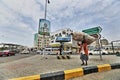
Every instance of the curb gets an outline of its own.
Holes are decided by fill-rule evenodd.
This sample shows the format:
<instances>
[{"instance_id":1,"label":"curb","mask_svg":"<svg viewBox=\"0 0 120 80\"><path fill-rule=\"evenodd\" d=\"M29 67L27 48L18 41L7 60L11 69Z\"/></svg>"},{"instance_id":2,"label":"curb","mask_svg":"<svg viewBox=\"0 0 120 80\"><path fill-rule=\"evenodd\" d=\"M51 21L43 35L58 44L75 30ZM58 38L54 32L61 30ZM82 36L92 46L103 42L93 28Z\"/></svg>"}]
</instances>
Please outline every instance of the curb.
<instances>
[{"instance_id":1,"label":"curb","mask_svg":"<svg viewBox=\"0 0 120 80\"><path fill-rule=\"evenodd\" d=\"M120 63L115 63L113 64L105 64L101 65L93 66L86 67L73 69L69 70L60 71L51 73L47 73L43 74L30 76L18 78L10 79L11 80L65 80L78 77L88 74L93 73L107 71L114 69L120 69Z\"/></svg>"},{"instance_id":2,"label":"curb","mask_svg":"<svg viewBox=\"0 0 120 80\"><path fill-rule=\"evenodd\" d=\"M68 55L60 55L56 57L58 58L56 59L70 59L72 58Z\"/></svg>"}]
</instances>

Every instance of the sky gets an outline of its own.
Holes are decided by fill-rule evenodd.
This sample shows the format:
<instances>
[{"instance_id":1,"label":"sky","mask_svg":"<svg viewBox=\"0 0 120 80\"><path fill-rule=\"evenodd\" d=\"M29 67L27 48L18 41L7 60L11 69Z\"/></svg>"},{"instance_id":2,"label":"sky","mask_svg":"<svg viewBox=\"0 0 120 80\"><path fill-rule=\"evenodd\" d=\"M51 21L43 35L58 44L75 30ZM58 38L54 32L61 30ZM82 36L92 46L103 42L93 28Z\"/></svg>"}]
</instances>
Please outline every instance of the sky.
<instances>
[{"instance_id":1,"label":"sky","mask_svg":"<svg viewBox=\"0 0 120 80\"><path fill-rule=\"evenodd\" d=\"M102 32L100 34L103 36L100 38L104 38L106 39L110 42L116 40L120 40L120 0L49 0L51 4L47 4L47 14L46 19L50 21L51 23L51 32L53 32L60 29L69 28L73 30L74 31L80 31L91 28L99 26L102 28ZM18 44L26 46L33 47L34 45L34 34L38 32L39 23L39 19L43 19L44 18L45 8L45 1L47 0L0 0L0 43L11 43Z\"/></svg>"}]
</instances>

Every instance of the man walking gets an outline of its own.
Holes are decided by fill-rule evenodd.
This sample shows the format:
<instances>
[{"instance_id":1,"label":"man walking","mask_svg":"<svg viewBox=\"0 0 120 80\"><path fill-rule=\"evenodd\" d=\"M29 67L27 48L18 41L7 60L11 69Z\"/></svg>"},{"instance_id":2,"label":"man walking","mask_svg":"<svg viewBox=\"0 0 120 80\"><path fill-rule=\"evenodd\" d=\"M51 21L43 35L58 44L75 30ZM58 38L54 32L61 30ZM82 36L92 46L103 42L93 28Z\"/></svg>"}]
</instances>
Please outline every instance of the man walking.
<instances>
[{"instance_id":1,"label":"man walking","mask_svg":"<svg viewBox=\"0 0 120 80\"><path fill-rule=\"evenodd\" d=\"M80 58L82 62L81 66L82 65L88 65L87 60L88 62L88 49L87 44L85 40L85 36L83 36L83 39L81 43L79 42L77 43L80 48L79 47Z\"/></svg>"}]
</instances>

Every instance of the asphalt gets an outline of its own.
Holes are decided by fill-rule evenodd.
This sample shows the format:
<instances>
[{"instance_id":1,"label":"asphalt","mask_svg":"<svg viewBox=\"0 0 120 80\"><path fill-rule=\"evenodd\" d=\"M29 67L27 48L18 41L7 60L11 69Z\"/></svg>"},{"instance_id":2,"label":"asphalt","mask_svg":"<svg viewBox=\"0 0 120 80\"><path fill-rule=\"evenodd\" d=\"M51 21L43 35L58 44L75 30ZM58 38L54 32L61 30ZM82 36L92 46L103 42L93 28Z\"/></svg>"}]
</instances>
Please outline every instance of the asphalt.
<instances>
[{"instance_id":1,"label":"asphalt","mask_svg":"<svg viewBox=\"0 0 120 80\"><path fill-rule=\"evenodd\" d=\"M2 63L0 63L0 80L8 80L8 79L21 77L34 75L38 74L54 72L59 71L67 70L77 68L84 67L86 66L81 66L81 62L79 56L80 55L71 55L71 59L62 59L58 60L56 57L56 55L49 55L45 56L39 55L33 55L31 56L24 57L17 59L13 60ZM93 56L89 56L88 66L98 65L101 64L120 63L120 57L118 57L114 55L105 55L104 54L103 59L101 62L100 57L101 56L95 55L91 55ZM91 76L87 75L85 75L89 77L88 79L86 78L84 79L84 77L80 78L73 79L71 80L90 80L89 78L94 75L91 74ZM114 71L116 72L112 71L114 72L104 73L107 74L114 73L118 74L120 71L120 70ZM13 59L19 56L19 55L15 56L14 56L11 58L10 59ZM99 77L99 74L98 76L97 73L93 73L95 74ZM6 58L8 59L7 57L4 57L3 60ZM104 75L101 73L99 73L103 75L100 75L100 76ZM116 79L116 80L120 80L120 79ZM47 56L47 60L46 58ZM116 76L115 74L114 76ZM95 80L94 78L93 80ZM2 62L2 59L1 60Z\"/></svg>"},{"instance_id":2,"label":"asphalt","mask_svg":"<svg viewBox=\"0 0 120 80\"><path fill-rule=\"evenodd\" d=\"M72 80L120 80L120 69L115 69L117 70L112 70L104 72L94 73L82 76L82 77L75 78L73 79L69 79Z\"/></svg>"}]
</instances>

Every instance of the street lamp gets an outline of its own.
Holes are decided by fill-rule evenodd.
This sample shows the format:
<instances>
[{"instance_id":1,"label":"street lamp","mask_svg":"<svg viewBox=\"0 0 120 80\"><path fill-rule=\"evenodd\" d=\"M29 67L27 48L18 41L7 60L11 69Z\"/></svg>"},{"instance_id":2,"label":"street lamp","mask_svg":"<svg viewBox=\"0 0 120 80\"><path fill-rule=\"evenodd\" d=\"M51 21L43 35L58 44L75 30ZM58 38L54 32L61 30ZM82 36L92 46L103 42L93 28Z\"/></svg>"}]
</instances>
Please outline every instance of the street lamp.
<instances>
[{"instance_id":1,"label":"street lamp","mask_svg":"<svg viewBox=\"0 0 120 80\"><path fill-rule=\"evenodd\" d=\"M48 26L45 22L43 29L43 45L44 43L45 39L44 41L46 33L47 32L46 29L47 25ZM49 5L50 1L48 0L46 0L45 3L45 17L44 15L46 21L47 9L47 2ZM45 46L44 47L45 49Z\"/></svg>"},{"instance_id":2,"label":"street lamp","mask_svg":"<svg viewBox=\"0 0 120 80\"><path fill-rule=\"evenodd\" d=\"M48 30L46 30L48 25L45 23L43 29L43 46L42 44L43 48L43 55L44 57L44 52L46 45L45 46L46 42L45 36L47 31ZM45 2L45 14L44 17L46 21L47 9L47 4L51 3L49 2L51 1L47 0ZM46 57L46 59L47 59L47 58Z\"/></svg>"},{"instance_id":3,"label":"street lamp","mask_svg":"<svg viewBox=\"0 0 120 80\"><path fill-rule=\"evenodd\" d=\"M47 12L47 2L49 5L50 1L48 0L46 0L45 5L45 20L46 18L47 13L46 15Z\"/></svg>"}]
</instances>

